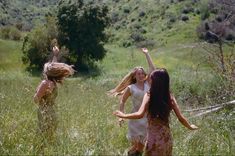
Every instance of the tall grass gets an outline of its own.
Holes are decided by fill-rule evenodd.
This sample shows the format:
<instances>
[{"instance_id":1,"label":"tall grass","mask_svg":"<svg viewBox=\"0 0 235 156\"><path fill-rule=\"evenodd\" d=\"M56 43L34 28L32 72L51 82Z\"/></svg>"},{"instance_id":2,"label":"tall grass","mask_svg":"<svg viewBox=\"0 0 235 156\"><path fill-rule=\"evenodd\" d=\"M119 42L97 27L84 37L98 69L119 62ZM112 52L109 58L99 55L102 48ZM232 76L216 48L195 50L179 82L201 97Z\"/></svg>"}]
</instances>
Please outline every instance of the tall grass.
<instances>
[{"instance_id":1,"label":"tall grass","mask_svg":"<svg viewBox=\"0 0 235 156\"><path fill-rule=\"evenodd\" d=\"M57 138L53 145L45 143L44 154L49 155L123 155L129 145L126 138L127 128L127 122L121 129L118 125L117 118L112 115L112 112L118 108L118 99L108 97L105 93L117 84L120 79L134 66L141 65L147 67L145 59L139 50L119 48L112 45L107 45L108 53L106 58L98 64L102 71L99 76L87 78L83 77L77 77L66 79L64 84L59 86L59 93L56 102L56 108L59 124L56 134ZM37 105L33 103L32 98L36 87L40 81L40 77L32 77L24 71L20 62L20 42L1 41L0 52L1 57L0 84L0 155L31 155L42 154L41 145L41 138L37 132ZM190 119L190 121L201 128L196 131L190 131L182 126L173 114L171 117L171 127L174 140L173 155L232 155L235 153L234 144L234 130L235 116L234 112L225 110L219 113L212 114L204 117ZM199 58L195 57L189 57L190 49L185 49L181 47L178 50L172 47L166 48L163 47L156 50L150 50L155 63L159 67L166 67L170 72L172 88L182 109L198 107L198 104L193 95L197 94L201 96L206 96L217 81L214 77L213 73L209 73L205 65L198 71L202 74L196 75L194 71L194 62ZM130 100L126 105L128 111L131 107ZM193 114L185 114L188 118ZM10 47L13 53L9 52ZM193 98L187 101L186 98Z\"/></svg>"}]
</instances>

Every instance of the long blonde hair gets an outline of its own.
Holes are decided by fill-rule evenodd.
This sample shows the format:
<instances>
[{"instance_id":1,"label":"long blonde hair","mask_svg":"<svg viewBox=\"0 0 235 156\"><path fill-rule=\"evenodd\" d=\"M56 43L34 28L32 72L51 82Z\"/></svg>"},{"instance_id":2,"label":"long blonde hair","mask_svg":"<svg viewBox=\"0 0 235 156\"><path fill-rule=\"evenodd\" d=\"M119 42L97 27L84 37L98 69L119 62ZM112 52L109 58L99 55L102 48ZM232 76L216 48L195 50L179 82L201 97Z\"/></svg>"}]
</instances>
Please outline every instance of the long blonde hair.
<instances>
[{"instance_id":1,"label":"long blonde hair","mask_svg":"<svg viewBox=\"0 0 235 156\"><path fill-rule=\"evenodd\" d=\"M48 79L61 83L62 80L66 77L73 75L75 71L72 67L73 67L73 66L65 64L66 63L61 63L53 62L51 63L45 63L43 71L44 78L47 79Z\"/></svg>"},{"instance_id":2,"label":"long blonde hair","mask_svg":"<svg viewBox=\"0 0 235 156\"><path fill-rule=\"evenodd\" d=\"M118 96L123 94L125 89L130 85L136 83L136 80L135 75L137 70L141 69L144 73L146 76L145 80L146 78L147 80L147 75L143 67L135 67L132 71L127 74L115 88L109 91L108 90L108 95L113 96Z\"/></svg>"}]
</instances>

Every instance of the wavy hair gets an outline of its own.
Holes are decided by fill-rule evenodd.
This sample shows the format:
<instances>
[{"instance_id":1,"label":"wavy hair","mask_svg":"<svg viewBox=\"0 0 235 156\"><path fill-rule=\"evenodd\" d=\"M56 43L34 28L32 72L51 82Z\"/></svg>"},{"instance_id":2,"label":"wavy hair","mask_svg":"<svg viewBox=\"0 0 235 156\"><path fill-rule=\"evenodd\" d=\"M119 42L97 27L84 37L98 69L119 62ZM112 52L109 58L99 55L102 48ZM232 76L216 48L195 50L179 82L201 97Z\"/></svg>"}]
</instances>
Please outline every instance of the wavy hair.
<instances>
[{"instance_id":1,"label":"wavy hair","mask_svg":"<svg viewBox=\"0 0 235 156\"><path fill-rule=\"evenodd\" d=\"M160 69L156 69L155 72L154 70L150 76L151 80L150 95L148 110L148 114L153 118L159 117L162 120L166 122L169 122L169 117L171 109L170 102L170 93L169 84L170 78L169 80L169 75L166 69L162 68Z\"/></svg>"},{"instance_id":2,"label":"wavy hair","mask_svg":"<svg viewBox=\"0 0 235 156\"><path fill-rule=\"evenodd\" d=\"M70 76L74 74L75 70L72 68L73 66L65 64L66 63L61 63L53 62L51 63L45 63L44 65L43 74L45 79L51 80L56 82L61 83L64 78Z\"/></svg>"},{"instance_id":3,"label":"wavy hair","mask_svg":"<svg viewBox=\"0 0 235 156\"><path fill-rule=\"evenodd\" d=\"M109 91L108 90L108 95L113 96L118 96L123 94L125 89L130 85L136 83L136 80L135 75L137 70L141 69L144 73L146 76L147 78L147 75L143 67L135 67L132 71L127 74L115 88Z\"/></svg>"}]
</instances>

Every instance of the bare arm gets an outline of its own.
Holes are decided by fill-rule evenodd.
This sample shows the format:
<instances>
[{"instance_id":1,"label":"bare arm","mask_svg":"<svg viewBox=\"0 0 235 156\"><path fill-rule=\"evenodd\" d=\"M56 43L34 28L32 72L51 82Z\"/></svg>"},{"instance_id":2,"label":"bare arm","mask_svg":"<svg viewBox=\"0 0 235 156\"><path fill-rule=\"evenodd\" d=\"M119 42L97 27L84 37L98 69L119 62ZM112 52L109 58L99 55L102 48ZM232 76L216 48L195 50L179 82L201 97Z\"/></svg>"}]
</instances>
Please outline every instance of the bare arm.
<instances>
[{"instance_id":1,"label":"bare arm","mask_svg":"<svg viewBox=\"0 0 235 156\"><path fill-rule=\"evenodd\" d=\"M155 71L155 67L149 53L147 48L143 48L141 49L144 54L145 54L147 62L148 62L149 69L148 74L150 74L154 69Z\"/></svg>"},{"instance_id":2,"label":"bare arm","mask_svg":"<svg viewBox=\"0 0 235 156\"><path fill-rule=\"evenodd\" d=\"M194 125L190 125L190 124L187 120L183 115L180 110L178 105L174 96L171 96L172 100L171 99L172 105L172 107L179 121L186 127L191 130L199 129L198 128L198 127Z\"/></svg>"},{"instance_id":3,"label":"bare arm","mask_svg":"<svg viewBox=\"0 0 235 156\"><path fill-rule=\"evenodd\" d=\"M124 92L124 93L121 98L120 102L120 106L119 110L122 112L124 112L124 106L127 100L131 94L130 89L128 86L125 91ZM119 125L121 127L124 121L122 118L120 118L118 119Z\"/></svg>"},{"instance_id":4,"label":"bare arm","mask_svg":"<svg viewBox=\"0 0 235 156\"><path fill-rule=\"evenodd\" d=\"M39 103L39 102L43 96L49 92L51 92L53 88L53 83L46 80L43 80L37 88L36 92L34 96L34 101L35 103Z\"/></svg>"},{"instance_id":5,"label":"bare arm","mask_svg":"<svg viewBox=\"0 0 235 156\"><path fill-rule=\"evenodd\" d=\"M123 95L122 96L121 100L120 101L120 106L119 110L122 112L124 112L124 106L127 100L131 94L130 89L131 88L127 87Z\"/></svg>"},{"instance_id":6,"label":"bare arm","mask_svg":"<svg viewBox=\"0 0 235 156\"><path fill-rule=\"evenodd\" d=\"M150 83L150 74L153 73L151 72L155 70L155 67L151 58L148 52L148 49L147 48L143 48L141 49L144 54L145 54L149 67L148 75L147 78L147 82Z\"/></svg>"},{"instance_id":7,"label":"bare arm","mask_svg":"<svg viewBox=\"0 0 235 156\"><path fill-rule=\"evenodd\" d=\"M149 95L146 93L143 99L141 106L137 112L129 114L124 114L123 112L119 111L118 110L113 113L115 115L121 118L132 119L138 119L143 118L145 113L147 109L147 107L149 100Z\"/></svg>"},{"instance_id":8,"label":"bare arm","mask_svg":"<svg viewBox=\"0 0 235 156\"><path fill-rule=\"evenodd\" d=\"M52 50L53 54L53 57L52 62L58 62L59 48L56 46L54 46Z\"/></svg>"}]
</instances>

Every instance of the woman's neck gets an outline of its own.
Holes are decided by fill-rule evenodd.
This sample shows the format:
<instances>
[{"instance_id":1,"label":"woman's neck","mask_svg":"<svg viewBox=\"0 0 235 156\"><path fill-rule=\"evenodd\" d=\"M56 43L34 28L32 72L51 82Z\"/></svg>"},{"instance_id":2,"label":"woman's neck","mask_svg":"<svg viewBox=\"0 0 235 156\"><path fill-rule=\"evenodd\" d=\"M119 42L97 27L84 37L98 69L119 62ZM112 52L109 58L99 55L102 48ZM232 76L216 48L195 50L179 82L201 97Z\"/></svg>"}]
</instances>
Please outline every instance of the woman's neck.
<instances>
[{"instance_id":1,"label":"woman's neck","mask_svg":"<svg viewBox=\"0 0 235 156\"><path fill-rule=\"evenodd\" d=\"M145 85L144 84L144 81L138 81L137 80L136 85L141 86Z\"/></svg>"}]
</instances>

